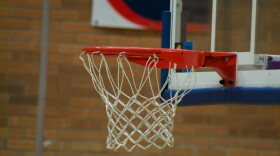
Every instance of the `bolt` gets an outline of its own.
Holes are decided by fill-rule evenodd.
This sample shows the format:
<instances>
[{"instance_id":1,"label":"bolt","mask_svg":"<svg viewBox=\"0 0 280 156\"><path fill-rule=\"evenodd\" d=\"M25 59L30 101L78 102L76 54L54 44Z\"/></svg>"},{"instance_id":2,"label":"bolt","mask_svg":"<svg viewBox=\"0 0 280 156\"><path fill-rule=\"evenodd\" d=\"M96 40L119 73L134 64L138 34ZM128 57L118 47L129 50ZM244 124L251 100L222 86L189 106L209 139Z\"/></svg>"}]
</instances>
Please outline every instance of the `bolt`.
<instances>
[{"instance_id":1,"label":"bolt","mask_svg":"<svg viewBox=\"0 0 280 156\"><path fill-rule=\"evenodd\" d=\"M227 56L225 61L228 62L229 58Z\"/></svg>"},{"instance_id":2,"label":"bolt","mask_svg":"<svg viewBox=\"0 0 280 156\"><path fill-rule=\"evenodd\" d=\"M223 84L224 86L225 82L224 80L220 80L219 82L222 86Z\"/></svg>"},{"instance_id":3,"label":"bolt","mask_svg":"<svg viewBox=\"0 0 280 156\"><path fill-rule=\"evenodd\" d=\"M231 79L229 79L228 82L229 84L233 84L235 82Z\"/></svg>"}]
</instances>

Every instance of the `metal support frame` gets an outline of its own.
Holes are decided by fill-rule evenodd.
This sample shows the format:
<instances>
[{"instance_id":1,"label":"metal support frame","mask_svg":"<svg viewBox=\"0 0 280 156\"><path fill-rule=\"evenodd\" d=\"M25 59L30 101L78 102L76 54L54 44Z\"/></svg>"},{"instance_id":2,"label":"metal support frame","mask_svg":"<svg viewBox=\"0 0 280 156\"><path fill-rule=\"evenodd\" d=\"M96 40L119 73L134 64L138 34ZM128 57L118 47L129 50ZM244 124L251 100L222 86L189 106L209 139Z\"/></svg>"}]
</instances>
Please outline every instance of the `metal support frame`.
<instances>
[{"instance_id":1,"label":"metal support frame","mask_svg":"<svg viewBox=\"0 0 280 156\"><path fill-rule=\"evenodd\" d=\"M215 47L216 35L216 24L217 8L217 0L213 0L212 5L212 17L211 32L211 46L210 50L213 51L215 51Z\"/></svg>"}]
</instances>

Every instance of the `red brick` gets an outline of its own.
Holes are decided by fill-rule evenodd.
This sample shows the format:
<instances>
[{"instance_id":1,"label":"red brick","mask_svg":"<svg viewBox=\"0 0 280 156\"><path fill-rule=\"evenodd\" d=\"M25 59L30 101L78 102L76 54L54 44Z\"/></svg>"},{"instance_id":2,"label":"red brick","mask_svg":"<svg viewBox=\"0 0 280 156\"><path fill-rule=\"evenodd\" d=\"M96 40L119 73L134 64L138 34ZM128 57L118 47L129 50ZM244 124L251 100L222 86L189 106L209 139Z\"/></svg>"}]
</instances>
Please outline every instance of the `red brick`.
<instances>
[{"instance_id":1,"label":"red brick","mask_svg":"<svg viewBox=\"0 0 280 156\"><path fill-rule=\"evenodd\" d=\"M75 34L65 33L56 32L52 32L49 34L50 40L51 42L58 43L75 43L76 39L76 35ZM53 24L52 22L53 26L54 28L55 26L54 22ZM57 50L55 50L55 53L57 53ZM56 23L59 24L61 23ZM55 28L58 29L60 28Z\"/></svg>"},{"instance_id":2,"label":"red brick","mask_svg":"<svg viewBox=\"0 0 280 156\"><path fill-rule=\"evenodd\" d=\"M8 124L8 119L5 117L1 117L0 120L0 127L6 127Z\"/></svg>"},{"instance_id":3,"label":"red brick","mask_svg":"<svg viewBox=\"0 0 280 156\"><path fill-rule=\"evenodd\" d=\"M5 127L0 127L0 137L1 139L8 136L9 134L9 129L7 127L3 128Z\"/></svg>"},{"instance_id":4,"label":"red brick","mask_svg":"<svg viewBox=\"0 0 280 156\"><path fill-rule=\"evenodd\" d=\"M221 116L212 116L211 121L211 123L215 124L226 125L241 125L242 121L243 121L242 118L241 118L237 116L223 115L219 115Z\"/></svg>"},{"instance_id":5,"label":"red brick","mask_svg":"<svg viewBox=\"0 0 280 156\"><path fill-rule=\"evenodd\" d=\"M175 120L177 124L175 125L180 125L178 124L183 125L182 120L183 122L183 115L180 113L178 113L178 110L173 118L174 122Z\"/></svg>"},{"instance_id":6,"label":"red brick","mask_svg":"<svg viewBox=\"0 0 280 156\"><path fill-rule=\"evenodd\" d=\"M59 71L58 72L59 68L58 70L59 67L52 64L49 64L47 69L47 73L50 75L57 75Z\"/></svg>"},{"instance_id":7,"label":"red brick","mask_svg":"<svg viewBox=\"0 0 280 156\"><path fill-rule=\"evenodd\" d=\"M227 127L227 132L229 136L235 137L240 136L240 128L238 127Z\"/></svg>"},{"instance_id":8,"label":"red brick","mask_svg":"<svg viewBox=\"0 0 280 156\"><path fill-rule=\"evenodd\" d=\"M33 82L38 82L38 77L40 77L36 74L32 74L20 73L11 73L13 74L9 74L9 80L15 83L23 84L28 85L26 84L31 85L35 83Z\"/></svg>"},{"instance_id":9,"label":"red brick","mask_svg":"<svg viewBox=\"0 0 280 156\"><path fill-rule=\"evenodd\" d=\"M237 137L216 137L212 139L213 144L214 144L218 146L232 148L239 147L240 141L241 140Z\"/></svg>"},{"instance_id":10,"label":"red brick","mask_svg":"<svg viewBox=\"0 0 280 156\"><path fill-rule=\"evenodd\" d=\"M30 29L36 31L41 31L41 20L29 20L29 25L30 23L29 28Z\"/></svg>"},{"instance_id":11,"label":"red brick","mask_svg":"<svg viewBox=\"0 0 280 156\"><path fill-rule=\"evenodd\" d=\"M61 0L53 0L51 1L50 2L50 8L53 9L57 9L61 7ZM42 1L34 0L29 0L30 4L33 8L42 8Z\"/></svg>"},{"instance_id":12,"label":"red brick","mask_svg":"<svg viewBox=\"0 0 280 156\"><path fill-rule=\"evenodd\" d=\"M79 36L78 34L77 40L79 43L88 44L88 46L101 46L107 45L109 44L108 39L110 38L106 35L105 35L97 34L99 35L85 34L80 34Z\"/></svg>"},{"instance_id":13,"label":"red brick","mask_svg":"<svg viewBox=\"0 0 280 156\"><path fill-rule=\"evenodd\" d=\"M238 115L241 116L245 116L243 115L248 116L248 115L252 116L256 115L257 111L257 107L255 106L251 106L239 105L237 106L228 106L227 109L227 113L232 114Z\"/></svg>"},{"instance_id":14,"label":"red brick","mask_svg":"<svg viewBox=\"0 0 280 156\"><path fill-rule=\"evenodd\" d=\"M73 74L80 75L88 76L87 75L87 74L85 70L82 66L83 65L78 66L78 65L73 66L75 65L71 65L67 66L60 66L59 68L59 72L60 74L64 74L64 76L73 76Z\"/></svg>"},{"instance_id":15,"label":"red brick","mask_svg":"<svg viewBox=\"0 0 280 156\"><path fill-rule=\"evenodd\" d=\"M176 111L178 111L175 113L179 115L180 114L181 115L191 113L193 113L194 107L178 107Z\"/></svg>"},{"instance_id":16,"label":"red brick","mask_svg":"<svg viewBox=\"0 0 280 156\"><path fill-rule=\"evenodd\" d=\"M74 32L78 33L76 32L81 33L92 33L97 31L99 30L94 29L89 23L88 21L84 22L63 22L62 24L62 28L63 32L70 32L74 33Z\"/></svg>"},{"instance_id":17,"label":"red brick","mask_svg":"<svg viewBox=\"0 0 280 156\"><path fill-rule=\"evenodd\" d=\"M57 134L58 134L57 130L51 130L45 129L44 132L44 137L49 139L50 138L55 138L53 139L57 138Z\"/></svg>"},{"instance_id":18,"label":"red brick","mask_svg":"<svg viewBox=\"0 0 280 156\"><path fill-rule=\"evenodd\" d=\"M51 4L51 8L53 9L57 8L61 8L62 7L61 4L62 6L62 1L60 0L52 0L50 4ZM35 1L37 0L33 0Z\"/></svg>"},{"instance_id":19,"label":"red brick","mask_svg":"<svg viewBox=\"0 0 280 156\"><path fill-rule=\"evenodd\" d=\"M26 106L12 105L0 105L0 116L13 115L25 115L26 111Z\"/></svg>"},{"instance_id":20,"label":"red brick","mask_svg":"<svg viewBox=\"0 0 280 156\"><path fill-rule=\"evenodd\" d=\"M77 86L85 88L89 88L91 89L93 88L92 83L90 76L89 74L88 76L85 70L85 74L73 77L72 80L72 82L73 86Z\"/></svg>"},{"instance_id":21,"label":"red brick","mask_svg":"<svg viewBox=\"0 0 280 156\"><path fill-rule=\"evenodd\" d=\"M24 89L22 85L8 84L0 84L0 93L14 94L12 93L17 94L23 93L23 89Z\"/></svg>"},{"instance_id":22,"label":"red brick","mask_svg":"<svg viewBox=\"0 0 280 156\"><path fill-rule=\"evenodd\" d=\"M36 130L34 129L27 129L25 132L25 137L29 139L32 139L30 138L34 139L36 135Z\"/></svg>"},{"instance_id":23,"label":"red brick","mask_svg":"<svg viewBox=\"0 0 280 156\"><path fill-rule=\"evenodd\" d=\"M144 155L163 155L164 153L164 151L162 150L158 150L158 149L157 147L153 147L153 146L149 148L145 150L144 150L138 147L136 147L133 151L133 152L138 153L140 153ZM119 148L117 152L121 154L125 154L126 152L123 148Z\"/></svg>"},{"instance_id":24,"label":"red brick","mask_svg":"<svg viewBox=\"0 0 280 156\"><path fill-rule=\"evenodd\" d=\"M261 151L260 156L280 156L280 152L278 151Z\"/></svg>"},{"instance_id":25,"label":"red brick","mask_svg":"<svg viewBox=\"0 0 280 156\"><path fill-rule=\"evenodd\" d=\"M89 18L90 20L91 16L91 10L83 10L79 12L79 20L82 21L88 21Z\"/></svg>"},{"instance_id":26,"label":"red brick","mask_svg":"<svg viewBox=\"0 0 280 156\"><path fill-rule=\"evenodd\" d=\"M24 136L25 130L23 129L8 127L4 127L0 128L0 130L1 134L0 132L0 138L24 138Z\"/></svg>"},{"instance_id":27,"label":"red brick","mask_svg":"<svg viewBox=\"0 0 280 156\"><path fill-rule=\"evenodd\" d=\"M80 152L82 151L76 152L64 150L62 152L59 148L60 151L54 153L60 156L80 156ZM83 154L87 155L91 155L97 153L95 152L83 152ZM101 156L104 154L99 154L97 155ZM111 156L113 155L109 155L107 156Z\"/></svg>"},{"instance_id":28,"label":"red brick","mask_svg":"<svg viewBox=\"0 0 280 156\"><path fill-rule=\"evenodd\" d=\"M57 44L54 42L55 43L50 42L48 47L49 53L50 54L57 54L59 49L59 44Z\"/></svg>"},{"instance_id":29,"label":"red brick","mask_svg":"<svg viewBox=\"0 0 280 156\"><path fill-rule=\"evenodd\" d=\"M41 35L39 31L13 31L14 36L15 34L14 40L17 41L23 41L34 42L38 42L38 40L40 40Z\"/></svg>"},{"instance_id":30,"label":"red brick","mask_svg":"<svg viewBox=\"0 0 280 156\"><path fill-rule=\"evenodd\" d=\"M139 46L142 47L155 47L157 48L162 46L160 46L161 42L161 39L159 35L158 36L152 37L140 37L139 40Z\"/></svg>"},{"instance_id":31,"label":"red brick","mask_svg":"<svg viewBox=\"0 0 280 156\"><path fill-rule=\"evenodd\" d=\"M60 44L59 49L58 53L59 52L63 54L68 54L69 56L69 54L73 55L77 55L77 58L82 51L82 48L85 47L81 45L69 44Z\"/></svg>"},{"instance_id":32,"label":"red brick","mask_svg":"<svg viewBox=\"0 0 280 156\"><path fill-rule=\"evenodd\" d=\"M50 44L53 43L51 42L58 40L53 38L57 35L53 35L53 33L56 33L61 34L62 28L62 22L60 21L50 21L49 27L50 31L50 34L49 34L51 38L50 43ZM64 32L63 34L65 34ZM61 38L60 36L59 38ZM55 43L57 42L53 42Z\"/></svg>"},{"instance_id":33,"label":"red brick","mask_svg":"<svg viewBox=\"0 0 280 156\"><path fill-rule=\"evenodd\" d=\"M13 40L14 38L14 36L13 31L7 30L0 30L0 39L3 40L7 40L5 41L9 40ZM5 53L9 53L7 50Z\"/></svg>"},{"instance_id":34,"label":"red brick","mask_svg":"<svg viewBox=\"0 0 280 156\"><path fill-rule=\"evenodd\" d=\"M202 124L209 123L211 119L209 115L201 114L185 114L183 117L183 123L190 124Z\"/></svg>"},{"instance_id":35,"label":"red brick","mask_svg":"<svg viewBox=\"0 0 280 156\"><path fill-rule=\"evenodd\" d=\"M274 125L274 120L269 118L249 118L251 119L247 118L249 119L244 119L243 121L243 125L246 127L252 127L250 128L261 127L270 127Z\"/></svg>"},{"instance_id":36,"label":"red brick","mask_svg":"<svg viewBox=\"0 0 280 156\"><path fill-rule=\"evenodd\" d=\"M8 142L8 149L15 150L26 150L30 149L28 150L34 149L35 146L33 138L32 140L22 139L9 139Z\"/></svg>"},{"instance_id":37,"label":"red brick","mask_svg":"<svg viewBox=\"0 0 280 156\"><path fill-rule=\"evenodd\" d=\"M186 136L186 138L183 134L182 136L177 136L176 135L175 140L179 140L177 142L181 144L194 145L198 146L211 145L212 143L212 137L208 136Z\"/></svg>"},{"instance_id":38,"label":"red brick","mask_svg":"<svg viewBox=\"0 0 280 156\"><path fill-rule=\"evenodd\" d=\"M57 83L63 85L72 86L73 82L72 84L72 78L73 80L72 76L66 75L60 75L58 76L57 77Z\"/></svg>"},{"instance_id":39,"label":"red brick","mask_svg":"<svg viewBox=\"0 0 280 156\"><path fill-rule=\"evenodd\" d=\"M249 42L243 42L239 41L231 44L234 46L239 48L236 48L236 51L241 52L245 52L249 51L249 46L251 46L247 43Z\"/></svg>"},{"instance_id":40,"label":"red brick","mask_svg":"<svg viewBox=\"0 0 280 156\"><path fill-rule=\"evenodd\" d=\"M189 135L194 135L195 133L195 126L194 126L190 124L182 124L176 123L176 119L175 122L175 124L173 132L174 134Z\"/></svg>"},{"instance_id":41,"label":"red brick","mask_svg":"<svg viewBox=\"0 0 280 156\"><path fill-rule=\"evenodd\" d=\"M195 153L195 149L191 147L187 147L181 146L183 147L177 146L175 144L175 146L171 148L166 148L168 149L164 150L164 153L168 155L174 155L176 152L176 155L181 156L193 156Z\"/></svg>"},{"instance_id":42,"label":"red brick","mask_svg":"<svg viewBox=\"0 0 280 156\"><path fill-rule=\"evenodd\" d=\"M280 128L280 122L275 122L275 126L276 128ZM1 98L0 97L0 99L1 99ZM277 120L277 119L276 118L276 120Z\"/></svg>"},{"instance_id":43,"label":"red brick","mask_svg":"<svg viewBox=\"0 0 280 156\"><path fill-rule=\"evenodd\" d=\"M202 106L194 107L194 111L198 113L209 114L224 114L226 110L226 107L221 105L213 105L209 106Z\"/></svg>"},{"instance_id":44,"label":"red brick","mask_svg":"<svg viewBox=\"0 0 280 156\"><path fill-rule=\"evenodd\" d=\"M4 94L0 94L0 103L3 104L7 104L8 102L8 98L9 98L7 94L6 95ZM1 108L0 111L1 113L0 114L5 111L1 111ZM0 105L0 107L1 107L1 106Z\"/></svg>"},{"instance_id":45,"label":"red brick","mask_svg":"<svg viewBox=\"0 0 280 156\"><path fill-rule=\"evenodd\" d=\"M195 129L196 129L196 134L199 135L215 136L224 136L226 133L227 132L225 127L224 126L212 125L208 125L204 124L206 125L197 125Z\"/></svg>"},{"instance_id":46,"label":"red brick","mask_svg":"<svg viewBox=\"0 0 280 156\"><path fill-rule=\"evenodd\" d=\"M39 43L37 42L17 42L5 41L1 41L0 44L0 49L5 50L22 51L32 51L34 52L39 50Z\"/></svg>"},{"instance_id":47,"label":"red brick","mask_svg":"<svg viewBox=\"0 0 280 156\"><path fill-rule=\"evenodd\" d=\"M82 129L79 129L75 130L62 130L58 131L57 137L60 139L65 140L72 140L81 141L85 141L89 140L97 142L105 142L105 141L107 137L108 133L107 131L94 131L89 129L89 130Z\"/></svg>"},{"instance_id":48,"label":"red brick","mask_svg":"<svg viewBox=\"0 0 280 156\"><path fill-rule=\"evenodd\" d=\"M43 156L51 156L56 155L56 152L52 152L43 150L42 153ZM24 156L34 156L34 151L30 150L25 152L24 151Z\"/></svg>"},{"instance_id":49,"label":"red brick","mask_svg":"<svg viewBox=\"0 0 280 156\"><path fill-rule=\"evenodd\" d=\"M68 87L64 86L66 87L61 88L58 93L58 95L65 96L79 97L80 96L87 96L94 95L99 96L98 94L94 94L89 88L80 88Z\"/></svg>"},{"instance_id":50,"label":"red brick","mask_svg":"<svg viewBox=\"0 0 280 156\"><path fill-rule=\"evenodd\" d=\"M280 117L280 109L279 107L271 106L267 107L269 106L264 106L266 107L260 107L262 108L258 109L258 113L261 115L268 116Z\"/></svg>"},{"instance_id":51,"label":"red brick","mask_svg":"<svg viewBox=\"0 0 280 156\"><path fill-rule=\"evenodd\" d=\"M257 137L258 135L258 129L253 127L243 127L245 128L241 128L240 131L240 136L245 137Z\"/></svg>"},{"instance_id":52,"label":"red brick","mask_svg":"<svg viewBox=\"0 0 280 156\"><path fill-rule=\"evenodd\" d=\"M280 138L280 129L272 128L261 128L260 130L259 128L258 134L260 137L276 139L276 138Z\"/></svg>"},{"instance_id":53,"label":"red brick","mask_svg":"<svg viewBox=\"0 0 280 156\"><path fill-rule=\"evenodd\" d=\"M193 45L196 50L208 50L209 52L210 43L209 39L209 35L205 34L201 34L189 33L188 36L193 39L190 39L193 41Z\"/></svg>"},{"instance_id":54,"label":"red brick","mask_svg":"<svg viewBox=\"0 0 280 156\"><path fill-rule=\"evenodd\" d=\"M29 0L1 0L1 3L0 4L4 6L21 6L19 7L25 6L29 6Z\"/></svg>"},{"instance_id":55,"label":"red brick","mask_svg":"<svg viewBox=\"0 0 280 156\"><path fill-rule=\"evenodd\" d=\"M24 96L20 95L22 96L16 95L12 95L14 96L10 96L9 101L10 104L14 104L25 105L36 105L38 100L37 96L29 96L31 95L27 96Z\"/></svg>"},{"instance_id":56,"label":"red brick","mask_svg":"<svg viewBox=\"0 0 280 156\"><path fill-rule=\"evenodd\" d=\"M52 85L49 84L47 88L47 95L49 96L53 96L58 94L58 90L57 90L56 86Z\"/></svg>"},{"instance_id":57,"label":"red brick","mask_svg":"<svg viewBox=\"0 0 280 156\"><path fill-rule=\"evenodd\" d=\"M105 105L103 101L102 102L101 98L97 97L72 97L74 98L70 98L70 100L69 105L73 108L79 108L92 109L97 110L95 109L103 110L105 114ZM90 115L95 115L91 113L90 113Z\"/></svg>"},{"instance_id":58,"label":"red brick","mask_svg":"<svg viewBox=\"0 0 280 156\"><path fill-rule=\"evenodd\" d=\"M74 64L75 60L78 59L77 56L68 55L64 54L50 54L48 57L49 64L50 63L54 65L60 65L58 64L63 65ZM81 63L80 61L79 64Z\"/></svg>"},{"instance_id":59,"label":"red brick","mask_svg":"<svg viewBox=\"0 0 280 156\"><path fill-rule=\"evenodd\" d=\"M90 6L91 1L89 0L82 0L79 2L78 2L74 0L68 0L66 1L62 1L62 5L65 9L69 9L76 10L74 9L83 10L90 9L91 5Z\"/></svg>"},{"instance_id":60,"label":"red brick","mask_svg":"<svg viewBox=\"0 0 280 156\"><path fill-rule=\"evenodd\" d=\"M72 122L64 118L63 119L59 118L46 118L45 121L45 128L57 128L55 129L64 128L69 128L70 126L70 122Z\"/></svg>"},{"instance_id":61,"label":"red brick","mask_svg":"<svg viewBox=\"0 0 280 156\"><path fill-rule=\"evenodd\" d=\"M85 109L76 109L66 108L62 108L59 111L59 115L60 113L61 117L72 118L80 119L81 118L87 118L89 115L89 111Z\"/></svg>"},{"instance_id":62,"label":"red brick","mask_svg":"<svg viewBox=\"0 0 280 156\"><path fill-rule=\"evenodd\" d=\"M0 143L0 148L3 149L5 148L5 145L4 140L1 140ZM1 155L1 150L0 153Z\"/></svg>"},{"instance_id":63,"label":"red brick","mask_svg":"<svg viewBox=\"0 0 280 156\"><path fill-rule=\"evenodd\" d=\"M280 141L279 140L263 139L242 139L240 143L241 146L245 148L249 148L266 149L271 149L269 150L275 149L275 150L279 149L280 143Z\"/></svg>"},{"instance_id":64,"label":"red brick","mask_svg":"<svg viewBox=\"0 0 280 156\"><path fill-rule=\"evenodd\" d=\"M57 133L59 133L55 130L44 129L43 134L44 138L49 139L56 139L57 137ZM25 132L25 137L29 139L35 139L36 135L36 130L34 129L27 129Z\"/></svg>"},{"instance_id":65,"label":"red brick","mask_svg":"<svg viewBox=\"0 0 280 156\"><path fill-rule=\"evenodd\" d=\"M216 149L206 148L205 149L201 148L202 149L198 149L198 151L197 151L200 156L224 156L225 155L225 151L220 149Z\"/></svg>"},{"instance_id":66,"label":"red brick","mask_svg":"<svg viewBox=\"0 0 280 156\"><path fill-rule=\"evenodd\" d=\"M138 37L131 36L115 35L110 35L109 38L109 45L116 46L127 46L136 47L140 45L138 45L139 39Z\"/></svg>"},{"instance_id":67,"label":"red brick","mask_svg":"<svg viewBox=\"0 0 280 156\"><path fill-rule=\"evenodd\" d=\"M92 129L99 130L103 129L103 130L105 129L107 124L106 122L102 122L97 120L89 119L85 120L87 119L74 119L76 120L72 120L71 123L71 128L80 129Z\"/></svg>"},{"instance_id":68,"label":"red brick","mask_svg":"<svg viewBox=\"0 0 280 156\"><path fill-rule=\"evenodd\" d=\"M105 146L102 144L90 141L88 142L84 141L82 142L74 141L76 142L71 142L70 147L72 148L69 150L76 151L93 151L100 152L105 150Z\"/></svg>"},{"instance_id":69,"label":"red brick","mask_svg":"<svg viewBox=\"0 0 280 156\"><path fill-rule=\"evenodd\" d=\"M47 99L47 105L51 107L55 107L53 109L61 107L64 107L69 105L69 99L71 98L56 97L57 96L53 97L55 96L49 96Z\"/></svg>"},{"instance_id":70,"label":"red brick","mask_svg":"<svg viewBox=\"0 0 280 156\"><path fill-rule=\"evenodd\" d=\"M36 121L36 119L31 117L10 117L8 120L9 127L17 127L21 128L26 127L35 127Z\"/></svg>"},{"instance_id":71,"label":"red brick","mask_svg":"<svg viewBox=\"0 0 280 156\"><path fill-rule=\"evenodd\" d=\"M59 112L57 108L49 107L48 103L46 108L45 106L45 116L48 117L57 117L59 116ZM26 109L26 115L38 116L37 115L37 110L38 112L37 108L38 110L37 106L28 106Z\"/></svg>"},{"instance_id":72,"label":"red brick","mask_svg":"<svg viewBox=\"0 0 280 156\"><path fill-rule=\"evenodd\" d=\"M0 28L9 29L28 29L30 25L31 24L27 21L29 20L15 19L7 19L3 18L1 19L0 20Z\"/></svg>"},{"instance_id":73,"label":"red brick","mask_svg":"<svg viewBox=\"0 0 280 156\"><path fill-rule=\"evenodd\" d=\"M256 156L259 154L257 152L252 150L253 151L245 150L231 150L228 152L228 156Z\"/></svg>"},{"instance_id":74,"label":"red brick","mask_svg":"<svg viewBox=\"0 0 280 156\"><path fill-rule=\"evenodd\" d=\"M23 54L23 62L26 63L38 63L39 59L39 54L33 53L27 53Z\"/></svg>"},{"instance_id":75,"label":"red brick","mask_svg":"<svg viewBox=\"0 0 280 156\"><path fill-rule=\"evenodd\" d=\"M63 150L61 151L69 150L70 144L70 142L69 141L55 140L49 140L51 141L51 145L47 146L45 146L46 151L59 151Z\"/></svg>"},{"instance_id":76,"label":"red brick","mask_svg":"<svg viewBox=\"0 0 280 156\"><path fill-rule=\"evenodd\" d=\"M38 86L33 85L29 85L25 87L24 92L25 94L30 95L37 95L38 93Z\"/></svg>"},{"instance_id":77,"label":"red brick","mask_svg":"<svg viewBox=\"0 0 280 156\"><path fill-rule=\"evenodd\" d=\"M100 104L103 105L103 109L98 110L94 109L92 109L89 113L89 118L93 120L105 120L104 124L105 123L107 123L106 118L107 120L107 113L105 109L104 110L105 106L104 107L105 103L104 102Z\"/></svg>"},{"instance_id":78,"label":"red brick","mask_svg":"<svg viewBox=\"0 0 280 156\"><path fill-rule=\"evenodd\" d=\"M31 9L29 8L17 8L15 11L15 15L17 18L28 19L40 19L41 17L41 10L32 8Z\"/></svg>"},{"instance_id":79,"label":"red brick","mask_svg":"<svg viewBox=\"0 0 280 156\"><path fill-rule=\"evenodd\" d=\"M52 10L50 13L50 20L65 20L63 21L70 20L78 20L78 18L79 16L77 11L73 10Z\"/></svg>"},{"instance_id":80,"label":"red brick","mask_svg":"<svg viewBox=\"0 0 280 156\"><path fill-rule=\"evenodd\" d=\"M1 148L0 153L0 155L5 156L17 156L22 155L22 152L18 151L14 151L2 150Z\"/></svg>"}]
</instances>

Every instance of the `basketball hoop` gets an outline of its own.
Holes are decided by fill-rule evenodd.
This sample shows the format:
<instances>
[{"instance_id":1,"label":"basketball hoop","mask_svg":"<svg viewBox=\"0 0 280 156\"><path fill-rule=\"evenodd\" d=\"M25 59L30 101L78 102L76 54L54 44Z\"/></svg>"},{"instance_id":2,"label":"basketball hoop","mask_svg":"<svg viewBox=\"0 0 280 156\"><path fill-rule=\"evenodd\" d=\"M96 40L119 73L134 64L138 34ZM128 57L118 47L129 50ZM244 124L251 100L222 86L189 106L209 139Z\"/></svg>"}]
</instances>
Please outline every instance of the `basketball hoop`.
<instances>
[{"instance_id":1,"label":"basketball hoop","mask_svg":"<svg viewBox=\"0 0 280 156\"><path fill-rule=\"evenodd\" d=\"M106 105L106 110L108 118L108 127L107 148L117 150L121 147L128 151L132 151L136 146L145 149L154 146L161 149L167 146L172 147L174 139L172 133L174 125L173 119L175 115L177 105L182 99L186 95L190 92L195 85L196 80L194 68L205 66L209 63L216 68L217 64L212 64L211 60L222 59L224 56L228 63L232 59L236 59L236 55L233 54L219 53L215 55L210 55L206 52L202 52L185 50L180 50L156 48L112 47L85 47L80 57L86 70L91 75L93 86ZM187 68L191 67L183 84L184 88L178 88L174 94L170 94L170 99L162 99L161 94L171 80L171 73L177 69ZM164 68L169 69L165 83L160 87L156 68ZM141 75L135 75L130 61L143 66L142 75L140 79L136 81ZM115 56L118 67L108 65L108 56ZM230 76L226 73L223 73L225 80ZM156 80L154 85L152 79ZM149 95L144 94L149 91ZM235 81L234 77L230 78ZM115 71L115 74L110 73ZM185 86L188 86L186 90Z\"/></svg>"}]
</instances>

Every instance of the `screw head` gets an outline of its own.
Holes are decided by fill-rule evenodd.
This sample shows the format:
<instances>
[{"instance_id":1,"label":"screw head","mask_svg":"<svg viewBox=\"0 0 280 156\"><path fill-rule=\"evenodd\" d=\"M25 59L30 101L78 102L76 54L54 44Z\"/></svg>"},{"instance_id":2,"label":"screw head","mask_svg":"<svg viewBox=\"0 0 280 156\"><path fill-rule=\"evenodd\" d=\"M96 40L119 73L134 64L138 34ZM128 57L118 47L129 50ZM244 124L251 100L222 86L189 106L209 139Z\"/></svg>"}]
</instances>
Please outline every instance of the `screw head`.
<instances>
[{"instance_id":1,"label":"screw head","mask_svg":"<svg viewBox=\"0 0 280 156\"><path fill-rule=\"evenodd\" d=\"M220 80L219 82L222 86L223 84L224 86L225 82L224 80Z\"/></svg>"},{"instance_id":2,"label":"screw head","mask_svg":"<svg viewBox=\"0 0 280 156\"><path fill-rule=\"evenodd\" d=\"M235 82L231 79L229 79L228 82L229 84L233 84Z\"/></svg>"}]
</instances>

